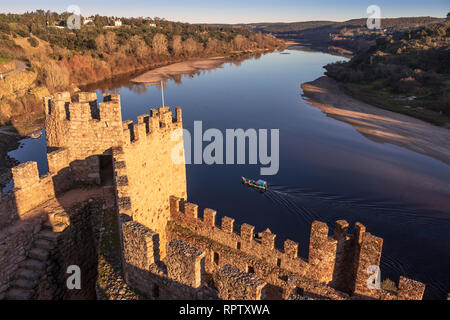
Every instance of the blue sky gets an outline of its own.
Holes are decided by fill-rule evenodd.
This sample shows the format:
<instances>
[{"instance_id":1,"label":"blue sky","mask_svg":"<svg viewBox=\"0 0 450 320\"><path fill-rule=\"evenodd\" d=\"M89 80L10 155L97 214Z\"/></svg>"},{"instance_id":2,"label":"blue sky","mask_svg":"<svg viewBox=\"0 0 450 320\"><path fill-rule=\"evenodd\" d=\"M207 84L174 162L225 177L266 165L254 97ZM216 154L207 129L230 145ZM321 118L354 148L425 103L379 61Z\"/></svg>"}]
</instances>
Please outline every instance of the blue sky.
<instances>
[{"instance_id":1,"label":"blue sky","mask_svg":"<svg viewBox=\"0 0 450 320\"><path fill-rule=\"evenodd\" d=\"M80 7L82 15L86 16L97 13L110 16L128 16L161 17L169 20L196 23L241 23L264 22L286 22L316 20L329 20L342 21L354 18L367 17L366 8L370 5L378 5L381 9L382 17L429 16L444 17L450 10L450 0L399 0L395 1L379 0L343 0L339 1L321 0L279 0L275 1L261 0L224 0L220 1L206 0L135 0L119 1L113 0L103 1L71 0L67 2L63 0L22 1L0 0L0 11L19 13L41 9L62 12L70 5L76 5Z\"/></svg>"}]
</instances>

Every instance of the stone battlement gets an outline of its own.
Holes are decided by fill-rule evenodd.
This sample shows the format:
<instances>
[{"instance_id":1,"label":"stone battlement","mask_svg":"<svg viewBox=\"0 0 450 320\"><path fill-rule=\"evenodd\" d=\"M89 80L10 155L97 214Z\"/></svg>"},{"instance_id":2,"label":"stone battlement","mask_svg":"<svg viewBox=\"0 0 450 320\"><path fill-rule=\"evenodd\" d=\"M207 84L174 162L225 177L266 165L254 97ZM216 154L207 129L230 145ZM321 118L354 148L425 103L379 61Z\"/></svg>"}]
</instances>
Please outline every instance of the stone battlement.
<instances>
[{"instance_id":1,"label":"stone battlement","mask_svg":"<svg viewBox=\"0 0 450 320\"><path fill-rule=\"evenodd\" d=\"M97 103L97 92L80 92L72 97L67 91L50 96L44 97L45 114L48 120L53 119L57 120L78 121L96 121L121 122L121 118L120 95L116 94L103 94L103 102Z\"/></svg>"},{"instance_id":2,"label":"stone battlement","mask_svg":"<svg viewBox=\"0 0 450 320\"><path fill-rule=\"evenodd\" d=\"M11 169L15 189L2 196L0 204L0 230L7 234L30 213L52 201L58 203L60 198L75 190L92 190L102 184L109 192L108 201L115 210L120 232L122 266L127 284L150 298L159 299L375 299L421 299L425 288L423 283L400 277L396 292L370 288L367 284L370 276L369 268L380 266L383 239L369 233L361 223L355 223L353 234L347 233L349 225L345 220L337 220L332 235L326 223L315 220L312 224L307 259L299 256L299 244L289 239L284 241L282 250L275 247L276 236L269 229L256 233L255 227L246 223L237 226L234 219L226 216L216 221L217 211L205 208L200 219L197 205L186 201L188 199L182 134L173 134L182 127L182 110L176 107L175 117L169 107L160 107L137 117L137 122L122 121L120 96L116 94L103 94L103 102L98 102L96 92L80 92L72 97L67 91L44 98L48 172L40 177L36 161L24 163ZM17 267L11 261L25 260L28 253L24 250L10 251L7 261L0 259L0 268L6 272L0 280L0 296L8 289ZM80 235L89 228L88 222L71 223L78 220L76 215L71 216L69 225L67 215L58 215L58 219L49 215L48 222L64 222L58 232L68 232ZM28 248L33 239L27 239ZM174 156L179 157L180 161L174 161ZM11 243L0 243L8 247Z\"/></svg>"},{"instance_id":3,"label":"stone battlement","mask_svg":"<svg viewBox=\"0 0 450 320\"><path fill-rule=\"evenodd\" d=\"M227 263L236 266L245 271L251 270L270 283L279 285L280 275L290 275L285 278L294 277L299 277L325 284L344 292L365 296L388 299L395 299L413 294L415 298L420 298L424 290L424 284L417 283L416 289L406 294L404 289L410 280L402 277L399 283L398 295L394 295L384 290L374 290L368 288L367 283L369 276L368 270L369 266L380 266L383 239L370 234L362 224L356 222L353 234L347 234L348 224L345 220L338 220L335 225L334 232L330 237L327 224L319 221L314 221L311 228L308 259L305 260L298 256L298 243L291 240L285 240L282 252L274 247L275 235L268 229L255 235L255 227L245 223L238 228L234 227L234 219L227 217L222 217L220 225L216 226L216 211L204 208L202 220L198 216L198 206L176 197L171 197L170 201L171 219L174 223L190 230L196 235L196 245L206 239L210 259L206 258L206 270L212 273L216 272L222 265ZM211 242L216 243L218 247L223 246L233 250L233 254L229 254L225 249L221 251L226 255L234 256L243 254L248 257L241 260L235 258L223 257L213 250L209 250ZM276 277L257 268L268 268L274 268ZM254 261L260 259L264 267L259 263L250 264L246 261ZM183 240L189 241L189 236Z\"/></svg>"},{"instance_id":4,"label":"stone battlement","mask_svg":"<svg viewBox=\"0 0 450 320\"><path fill-rule=\"evenodd\" d=\"M124 140L126 144L131 143L131 144L142 143L147 138L151 138L151 135L160 134L168 134L177 129L182 129L182 125L181 114L182 112L180 107L176 108L176 116L174 119L169 107L160 107L157 109L151 109L149 115L141 115L137 117L137 124L134 124L131 120L123 122L123 128Z\"/></svg>"}]
</instances>

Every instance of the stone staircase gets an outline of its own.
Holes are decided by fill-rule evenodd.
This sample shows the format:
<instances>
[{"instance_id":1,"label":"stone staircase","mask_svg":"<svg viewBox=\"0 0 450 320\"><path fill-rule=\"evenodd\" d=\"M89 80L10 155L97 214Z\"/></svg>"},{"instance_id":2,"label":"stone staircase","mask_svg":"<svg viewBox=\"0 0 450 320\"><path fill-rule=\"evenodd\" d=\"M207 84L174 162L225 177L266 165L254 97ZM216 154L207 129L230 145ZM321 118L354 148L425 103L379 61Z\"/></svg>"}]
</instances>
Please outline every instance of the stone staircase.
<instances>
[{"instance_id":1,"label":"stone staircase","mask_svg":"<svg viewBox=\"0 0 450 320\"><path fill-rule=\"evenodd\" d=\"M56 246L59 233L65 230L69 225L69 217L63 212L54 213L48 214L48 220L46 221L33 242L31 250L29 251L26 259L19 264L19 267L15 273L13 282L6 293L5 298L9 300L27 300L35 298L35 291L40 279L44 276L47 271L48 261L51 252Z\"/></svg>"}]
</instances>

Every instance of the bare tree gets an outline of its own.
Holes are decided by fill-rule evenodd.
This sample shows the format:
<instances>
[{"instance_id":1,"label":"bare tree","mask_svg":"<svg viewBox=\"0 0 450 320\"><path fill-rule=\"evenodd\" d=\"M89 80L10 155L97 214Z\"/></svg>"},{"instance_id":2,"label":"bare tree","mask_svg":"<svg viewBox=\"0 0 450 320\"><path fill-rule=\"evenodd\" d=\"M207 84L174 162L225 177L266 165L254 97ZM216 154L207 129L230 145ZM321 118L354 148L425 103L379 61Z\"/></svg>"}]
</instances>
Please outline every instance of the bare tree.
<instances>
[{"instance_id":1,"label":"bare tree","mask_svg":"<svg viewBox=\"0 0 450 320\"><path fill-rule=\"evenodd\" d=\"M172 40L171 43L171 47L174 55L181 55L183 51L183 48L182 39L180 35L175 35Z\"/></svg>"},{"instance_id":2,"label":"bare tree","mask_svg":"<svg viewBox=\"0 0 450 320\"><path fill-rule=\"evenodd\" d=\"M206 49L208 53L217 53L219 50L220 45L218 40L214 38L209 38L207 42L207 44Z\"/></svg>"},{"instance_id":3,"label":"bare tree","mask_svg":"<svg viewBox=\"0 0 450 320\"><path fill-rule=\"evenodd\" d=\"M262 33L260 32L257 33L252 35L251 40L254 40L252 41L256 42L257 47L262 48L264 47L264 37Z\"/></svg>"},{"instance_id":4,"label":"bare tree","mask_svg":"<svg viewBox=\"0 0 450 320\"><path fill-rule=\"evenodd\" d=\"M198 42L191 38L189 38L183 42L183 48L184 52L191 56L196 54L198 51Z\"/></svg>"},{"instance_id":5,"label":"bare tree","mask_svg":"<svg viewBox=\"0 0 450 320\"><path fill-rule=\"evenodd\" d=\"M97 50L101 52L105 52L106 50L105 41L105 37L103 33L99 34L95 40L96 44Z\"/></svg>"},{"instance_id":6,"label":"bare tree","mask_svg":"<svg viewBox=\"0 0 450 320\"><path fill-rule=\"evenodd\" d=\"M148 47L143 39L137 35L136 35L129 39L129 41L130 49L135 56L139 59L142 59L149 55L150 51Z\"/></svg>"},{"instance_id":7,"label":"bare tree","mask_svg":"<svg viewBox=\"0 0 450 320\"><path fill-rule=\"evenodd\" d=\"M43 72L45 80L46 86L51 90L63 90L67 88L69 84L69 73L67 69L58 65L55 61L51 60L45 64Z\"/></svg>"},{"instance_id":8,"label":"bare tree","mask_svg":"<svg viewBox=\"0 0 450 320\"><path fill-rule=\"evenodd\" d=\"M245 49L246 46L248 42L248 39L245 37L239 34L234 38L234 46L236 50L241 50Z\"/></svg>"},{"instance_id":9,"label":"bare tree","mask_svg":"<svg viewBox=\"0 0 450 320\"><path fill-rule=\"evenodd\" d=\"M155 35L152 42L152 46L154 51L157 55L163 55L168 53L168 42L166 36L160 33L159 33Z\"/></svg>"}]
</instances>

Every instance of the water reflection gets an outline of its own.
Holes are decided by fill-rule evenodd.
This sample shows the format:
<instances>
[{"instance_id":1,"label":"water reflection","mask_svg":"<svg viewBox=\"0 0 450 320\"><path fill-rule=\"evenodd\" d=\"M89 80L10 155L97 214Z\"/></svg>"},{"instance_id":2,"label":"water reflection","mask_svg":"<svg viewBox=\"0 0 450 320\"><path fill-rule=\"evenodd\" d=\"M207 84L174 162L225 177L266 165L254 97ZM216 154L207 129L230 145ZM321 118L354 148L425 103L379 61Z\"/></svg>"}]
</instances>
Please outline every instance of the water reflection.
<instances>
[{"instance_id":1,"label":"water reflection","mask_svg":"<svg viewBox=\"0 0 450 320\"><path fill-rule=\"evenodd\" d=\"M143 74L148 71L139 71L139 72L120 75L116 77L99 82L79 87L83 91L93 91L98 90L103 93L106 92L110 92L117 93L119 88L127 88L137 95L145 94L149 85L160 87L160 80L152 84L146 83L147 84L131 82L130 80ZM211 69L194 71L181 74L175 74L165 79L161 79L165 87L170 81L181 86L183 82L182 79L185 77L192 79L197 76L201 76L222 66L220 66ZM245 54L228 58L224 61L223 66L233 66L237 67L241 66L242 62L248 60L259 60L264 55L269 53L253 53L251 54Z\"/></svg>"}]
</instances>

